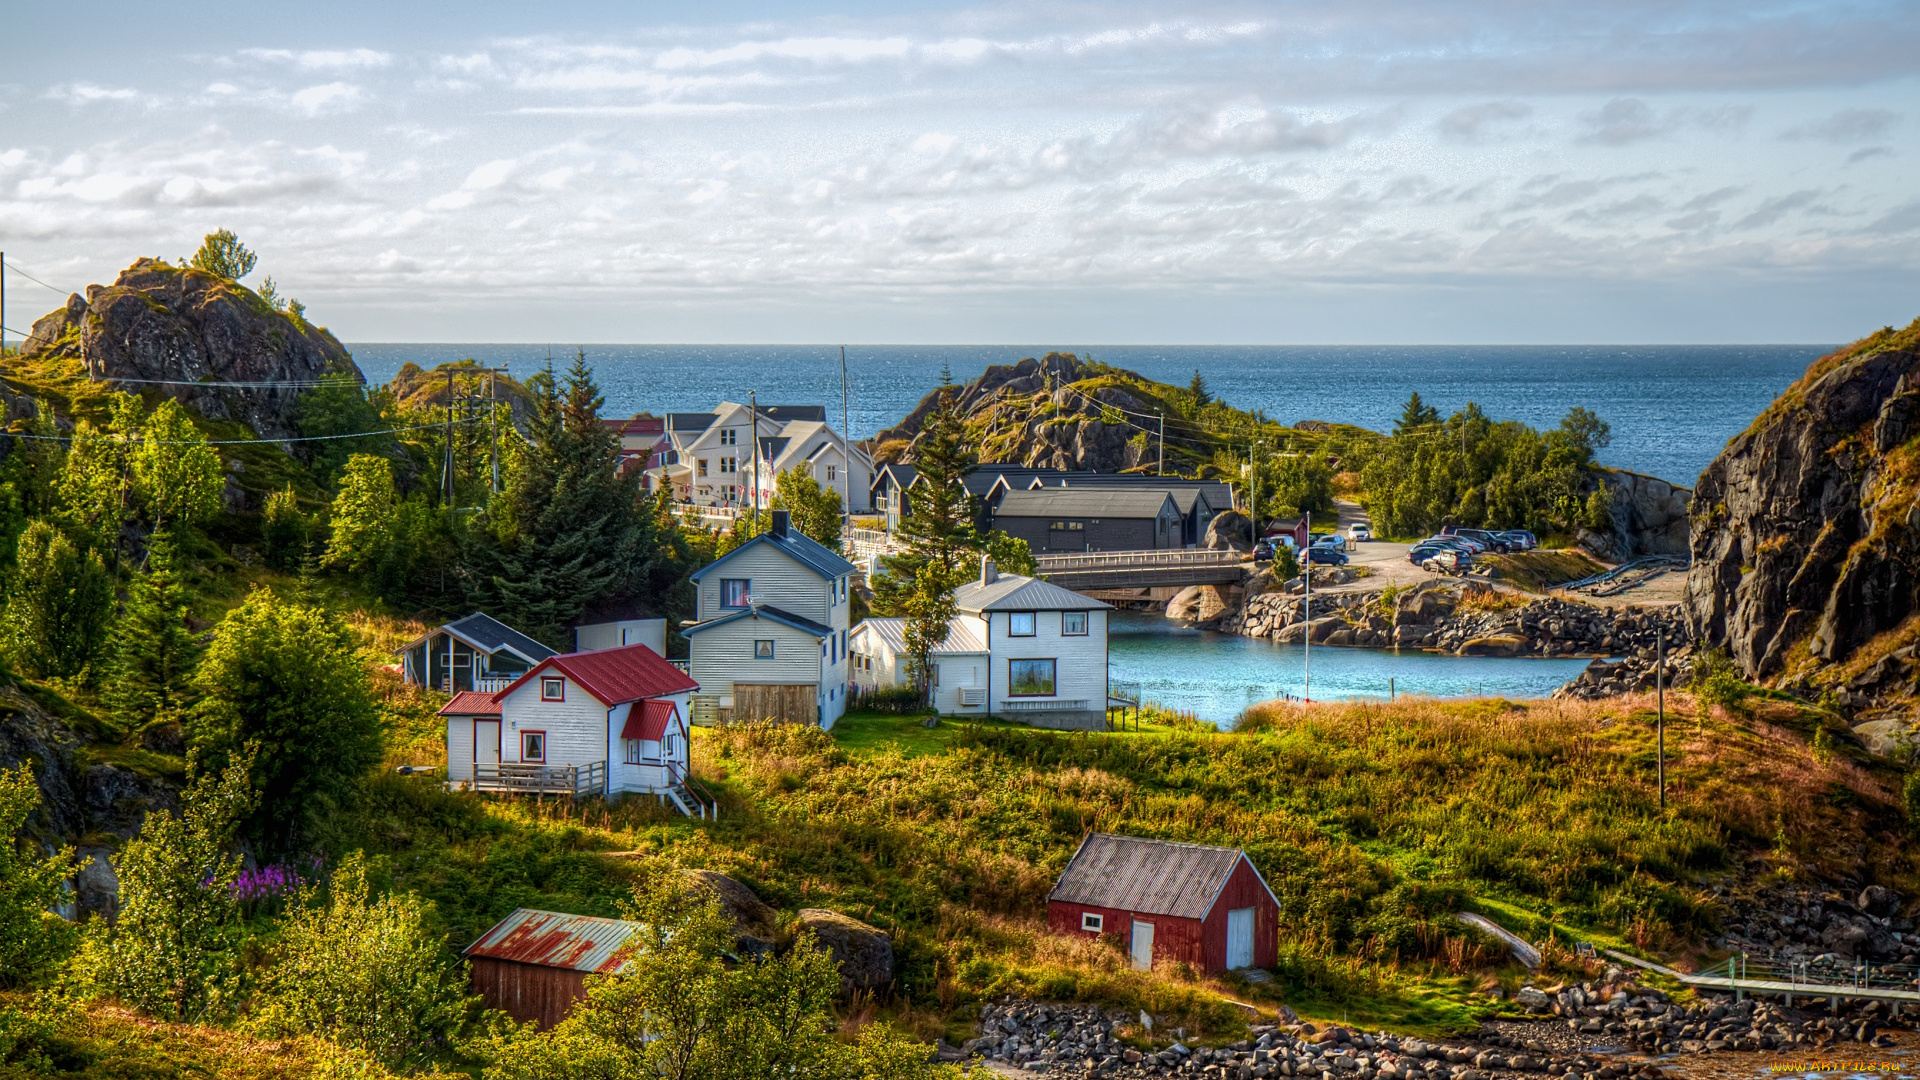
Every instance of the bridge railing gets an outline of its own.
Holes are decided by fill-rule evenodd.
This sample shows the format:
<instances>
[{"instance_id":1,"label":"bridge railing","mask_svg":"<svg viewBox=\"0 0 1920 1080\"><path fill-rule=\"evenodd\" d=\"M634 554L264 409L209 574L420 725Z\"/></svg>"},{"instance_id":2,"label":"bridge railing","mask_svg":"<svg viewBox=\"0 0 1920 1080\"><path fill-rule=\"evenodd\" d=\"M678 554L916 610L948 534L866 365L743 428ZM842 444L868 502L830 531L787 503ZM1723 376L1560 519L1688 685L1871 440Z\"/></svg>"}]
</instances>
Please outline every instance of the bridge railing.
<instances>
[{"instance_id":1,"label":"bridge railing","mask_svg":"<svg viewBox=\"0 0 1920 1080\"><path fill-rule=\"evenodd\" d=\"M1816 989L1884 989L1913 991L1920 990L1920 967L1900 964L1861 964L1837 958L1812 960L1772 961L1737 954L1727 960L1697 972L1698 977L1730 980L1735 982L1760 981L1791 984Z\"/></svg>"},{"instance_id":2,"label":"bridge railing","mask_svg":"<svg viewBox=\"0 0 1920 1080\"><path fill-rule=\"evenodd\" d=\"M1150 549L1144 550L1050 554L1035 556L1038 573L1084 570L1196 567L1220 567L1237 565L1246 557L1242 552L1196 549Z\"/></svg>"}]
</instances>

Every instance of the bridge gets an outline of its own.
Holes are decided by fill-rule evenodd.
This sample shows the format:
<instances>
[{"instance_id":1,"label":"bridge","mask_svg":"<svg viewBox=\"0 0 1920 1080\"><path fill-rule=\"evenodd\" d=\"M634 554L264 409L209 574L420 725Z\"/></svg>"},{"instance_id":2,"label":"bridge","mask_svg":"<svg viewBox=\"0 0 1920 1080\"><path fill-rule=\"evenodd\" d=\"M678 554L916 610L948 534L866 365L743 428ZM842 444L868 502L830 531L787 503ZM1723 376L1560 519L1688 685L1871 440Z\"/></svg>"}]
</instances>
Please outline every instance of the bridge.
<instances>
[{"instance_id":1,"label":"bridge","mask_svg":"<svg viewBox=\"0 0 1920 1080\"><path fill-rule=\"evenodd\" d=\"M1055 585L1079 591L1173 587L1207 584L1231 584L1240 582L1245 552L1194 549L1149 550L1044 554L1036 556L1037 574Z\"/></svg>"},{"instance_id":2,"label":"bridge","mask_svg":"<svg viewBox=\"0 0 1920 1080\"><path fill-rule=\"evenodd\" d=\"M1601 949L1607 956L1672 978L1688 986L1733 992L1737 1001L1747 995L1767 994L1781 996L1791 1008L1796 998L1828 1001L1830 1008L1837 1013L1840 1001L1848 999L1878 1000L1892 1003L1896 1017L1904 1005L1920 1004L1920 968L1906 965L1869 965L1825 957L1810 961L1779 963L1752 960L1742 953L1698 973L1684 973L1611 949Z\"/></svg>"}]
</instances>

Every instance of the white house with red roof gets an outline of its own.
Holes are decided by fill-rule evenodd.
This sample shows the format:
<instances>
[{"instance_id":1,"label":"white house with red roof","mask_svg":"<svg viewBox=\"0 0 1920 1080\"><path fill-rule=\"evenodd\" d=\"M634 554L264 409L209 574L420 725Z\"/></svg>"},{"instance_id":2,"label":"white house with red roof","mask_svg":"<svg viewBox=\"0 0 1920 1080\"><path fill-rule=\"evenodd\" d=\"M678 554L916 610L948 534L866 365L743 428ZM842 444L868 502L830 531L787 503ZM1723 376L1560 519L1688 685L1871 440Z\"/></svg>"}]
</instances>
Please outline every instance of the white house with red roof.
<instances>
[{"instance_id":1,"label":"white house with red roof","mask_svg":"<svg viewBox=\"0 0 1920 1080\"><path fill-rule=\"evenodd\" d=\"M637 644L618 648L551 656L497 693L460 692L439 713L447 719L448 780L455 785L481 791L617 796L629 793L654 794L689 814L705 816L713 801L689 776L688 701L699 684L648 646Z\"/></svg>"}]
</instances>

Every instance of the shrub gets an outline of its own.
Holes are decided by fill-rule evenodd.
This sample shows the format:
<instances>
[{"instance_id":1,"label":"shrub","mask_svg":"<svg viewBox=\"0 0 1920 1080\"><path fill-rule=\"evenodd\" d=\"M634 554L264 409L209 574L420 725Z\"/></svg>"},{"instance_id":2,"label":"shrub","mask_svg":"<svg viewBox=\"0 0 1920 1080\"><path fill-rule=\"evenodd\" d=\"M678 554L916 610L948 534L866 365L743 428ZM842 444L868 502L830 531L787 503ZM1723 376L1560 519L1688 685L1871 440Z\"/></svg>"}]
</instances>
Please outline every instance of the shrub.
<instances>
[{"instance_id":1,"label":"shrub","mask_svg":"<svg viewBox=\"0 0 1920 1080\"><path fill-rule=\"evenodd\" d=\"M55 527L41 520L29 525L19 540L17 560L4 613L5 633L9 654L24 673L35 678L83 678L101 655L113 609L113 580L98 554L80 549Z\"/></svg>"},{"instance_id":2,"label":"shrub","mask_svg":"<svg viewBox=\"0 0 1920 1080\"><path fill-rule=\"evenodd\" d=\"M53 969L73 943L71 926L49 910L64 898L66 880L74 871L72 848L63 848L48 858L24 853L16 837L31 812L39 805L40 796L31 767L24 764L12 770L0 770L0 986L13 987L33 984Z\"/></svg>"},{"instance_id":3,"label":"shrub","mask_svg":"<svg viewBox=\"0 0 1920 1080\"><path fill-rule=\"evenodd\" d=\"M364 855L356 852L346 859L332 877L327 904L319 904L312 890L306 891L307 906L287 921L281 936L278 956L263 978L254 1027L271 1036L315 1034L395 1068L423 1062L453 1037L465 1015L464 974L445 962L444 942L427 931L432 906L410 892L371 898Z\"/></svg>"},{"instance_id":4,"label":"shrub","mask_svg":"<svg viewBox=\"0 0 1920 1080\"><path fill-rule=\"evenodd\" d=\"M877 688L862 693L856 702L859 708L896 715L910 715L929 710L917 687L910 685L897 685Z\"/></svg>"}]
</instances>

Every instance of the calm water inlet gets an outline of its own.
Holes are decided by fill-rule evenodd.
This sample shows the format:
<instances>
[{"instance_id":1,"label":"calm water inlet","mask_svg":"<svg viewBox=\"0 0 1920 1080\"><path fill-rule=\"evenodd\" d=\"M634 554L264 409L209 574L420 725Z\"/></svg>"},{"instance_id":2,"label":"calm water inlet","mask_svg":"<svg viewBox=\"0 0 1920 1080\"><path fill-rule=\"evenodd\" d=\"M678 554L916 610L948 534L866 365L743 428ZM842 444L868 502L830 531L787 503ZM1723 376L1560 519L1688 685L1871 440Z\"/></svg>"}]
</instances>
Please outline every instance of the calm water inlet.
<instances>
[{"instance_id":1,"label":"calm water inlet","mask_svg":"<svg viewBox=\"0 0 1920 1080\"><path fill-rule=\"evenodd\" d=\"M1109 667L1114 681L1140 683L1144 699L1224 726L1248 706L1288 694L1299 696L1306 692L1305 648L1258 639L1185 629L1157 614L1114 612L1109 621ZM1437 697L1496 696L1518 699L1545 697L1588 665L1586 659L1519 659L1447 656L1423 652L1317 647L1311 653L1312 696L1316 699L1387 698L1390 678L1397 693Z\"/></svg>"}]
</instances>

